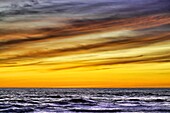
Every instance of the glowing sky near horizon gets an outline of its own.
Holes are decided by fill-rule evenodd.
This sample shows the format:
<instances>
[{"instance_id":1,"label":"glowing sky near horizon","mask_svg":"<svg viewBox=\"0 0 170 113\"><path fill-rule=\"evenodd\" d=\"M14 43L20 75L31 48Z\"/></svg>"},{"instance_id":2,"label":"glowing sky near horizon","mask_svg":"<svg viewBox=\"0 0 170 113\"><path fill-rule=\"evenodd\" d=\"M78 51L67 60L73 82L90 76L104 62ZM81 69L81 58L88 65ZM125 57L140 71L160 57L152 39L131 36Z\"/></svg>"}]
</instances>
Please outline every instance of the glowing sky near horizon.
<instances>
[{"instance_id":1,"label":"glowing sky near horizon","mask_svg":"<svg viewBox=\"0 0 170 113\"><path fill-rule=\"evenodd\" d=\"M170 87L170 6L170 0L86 0L5 0L1 0L0 3L0 87Z\"/></svg>"}]
</instances>

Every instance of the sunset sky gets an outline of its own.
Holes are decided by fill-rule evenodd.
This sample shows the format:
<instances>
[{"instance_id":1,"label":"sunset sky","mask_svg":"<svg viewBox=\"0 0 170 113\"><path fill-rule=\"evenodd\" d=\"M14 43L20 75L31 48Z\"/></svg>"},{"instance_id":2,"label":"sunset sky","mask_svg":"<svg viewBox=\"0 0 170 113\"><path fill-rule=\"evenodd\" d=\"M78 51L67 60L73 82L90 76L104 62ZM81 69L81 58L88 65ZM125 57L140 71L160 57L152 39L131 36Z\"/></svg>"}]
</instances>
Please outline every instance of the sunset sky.
<instances>
[{"instance_id":1,"label":"sunset sky","mask_svg":"<svg viewBox=\"0 0 170 113\"><path fill-rule=\"evenodd\" d=\"M170 87L170 6L170 0L0 0L0 87Z\"/></svg>"}]
</instances>

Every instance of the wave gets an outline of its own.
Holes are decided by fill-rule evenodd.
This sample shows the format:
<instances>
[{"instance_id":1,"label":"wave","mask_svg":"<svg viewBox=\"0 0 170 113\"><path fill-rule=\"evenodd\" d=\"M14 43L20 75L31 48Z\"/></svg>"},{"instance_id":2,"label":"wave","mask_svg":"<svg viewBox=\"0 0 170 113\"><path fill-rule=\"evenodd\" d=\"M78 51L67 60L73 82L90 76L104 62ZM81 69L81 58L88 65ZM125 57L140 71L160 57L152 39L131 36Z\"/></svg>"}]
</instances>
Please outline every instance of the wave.
<instances>
[{"instance_id":1,"label":"wave","mask_svg":"<svg viewBox=\"0 0 170 113\"><path fill-rule=\"evenodd\" d=\"M148 90L148 89L139 90L127 89L129 90L117 89L0 89L0 112L167 112L170 110L169 103L170 105L170 100L168 96L162 95L165 93L170 94L169 89L152 89ZM124 92L124 95L112 95L116 92L120 94ZM147 93L151 93L154 95L147 95ZM4 92L8 94L6 94L7 97L4 96ZM136 94L136 96L132 95L130 95L134 93ZM130 93L125 93L128 92Z\"/></svg>"}]
</instances>

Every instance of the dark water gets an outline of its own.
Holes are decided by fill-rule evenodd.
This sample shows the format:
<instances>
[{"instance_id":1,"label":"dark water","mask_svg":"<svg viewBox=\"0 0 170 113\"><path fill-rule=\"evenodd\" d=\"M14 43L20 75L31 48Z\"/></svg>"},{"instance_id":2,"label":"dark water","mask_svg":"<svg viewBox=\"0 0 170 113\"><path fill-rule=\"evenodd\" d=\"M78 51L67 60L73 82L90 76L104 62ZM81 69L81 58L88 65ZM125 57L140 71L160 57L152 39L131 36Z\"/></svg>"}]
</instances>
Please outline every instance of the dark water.
<instances>
[{"instance_id":1,"label":"dark water","mask_svg":"<svg viewBox=\"0 0 170 113\"><path fill-rule=\"evenodd\" d=\"M156 113L165 112L170 112L170 89L0 89L0 112L158 112Z\"/></svg>"}]
</instances>

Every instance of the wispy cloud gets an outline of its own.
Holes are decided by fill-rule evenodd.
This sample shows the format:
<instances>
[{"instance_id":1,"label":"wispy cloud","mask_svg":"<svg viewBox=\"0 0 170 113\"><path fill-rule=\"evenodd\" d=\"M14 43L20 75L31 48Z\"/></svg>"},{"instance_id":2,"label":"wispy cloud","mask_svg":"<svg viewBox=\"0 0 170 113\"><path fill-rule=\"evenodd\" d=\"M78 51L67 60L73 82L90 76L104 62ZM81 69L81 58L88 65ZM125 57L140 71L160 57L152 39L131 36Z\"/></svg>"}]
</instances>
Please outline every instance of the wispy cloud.
<instances>
[{"instance_id":1,"label":"wispy cloud","mask_svg":"<svg viewBox=\"0 0 170 113\"><path fill-rule=\"evenodd\" d=\"M150 2L135 2L135 1L127 3L124 1L111 1L85 2L75 1L71 2L67 1L59 2L54 1L48 2L44 0L39 0L37 4L33 4L28 1L23 2L19 1L15 3L0 1L5 4L1 6L1 15L2 20L0 22L0 59L1 65L10 66L16 66L39 65L37 62L47 63L49 59L53 59L51 65L62 63L60 59L65 60L74 58L72 62L67 62L71 64L78 61L82 58L84 62L88 62L88 65L80 65L80 67L84 67L100 65L112 65L128 63L169 62L168 56L165 52L169 52L169 42L170 44L169 35L170 37L169 30L170 18L167 5L170 2L161 2L158 0L153 0ZM22 62L31 60L35 63L22 64ZM79 66L71 66L71 68L78 68ZM139 6L139 7L132 6L133 3ZM98 60L98 56L101 56L102 60ZM69 15L68 12L72 12L73 16ZM76 12L79 8L80 13ZM62 68L66 70L70 68ZM11 62L15 64L8 64ZM89 11L90 8L92 12ZM103 15L101 19L101 14Z\"/></svg>"}]
</instances>

